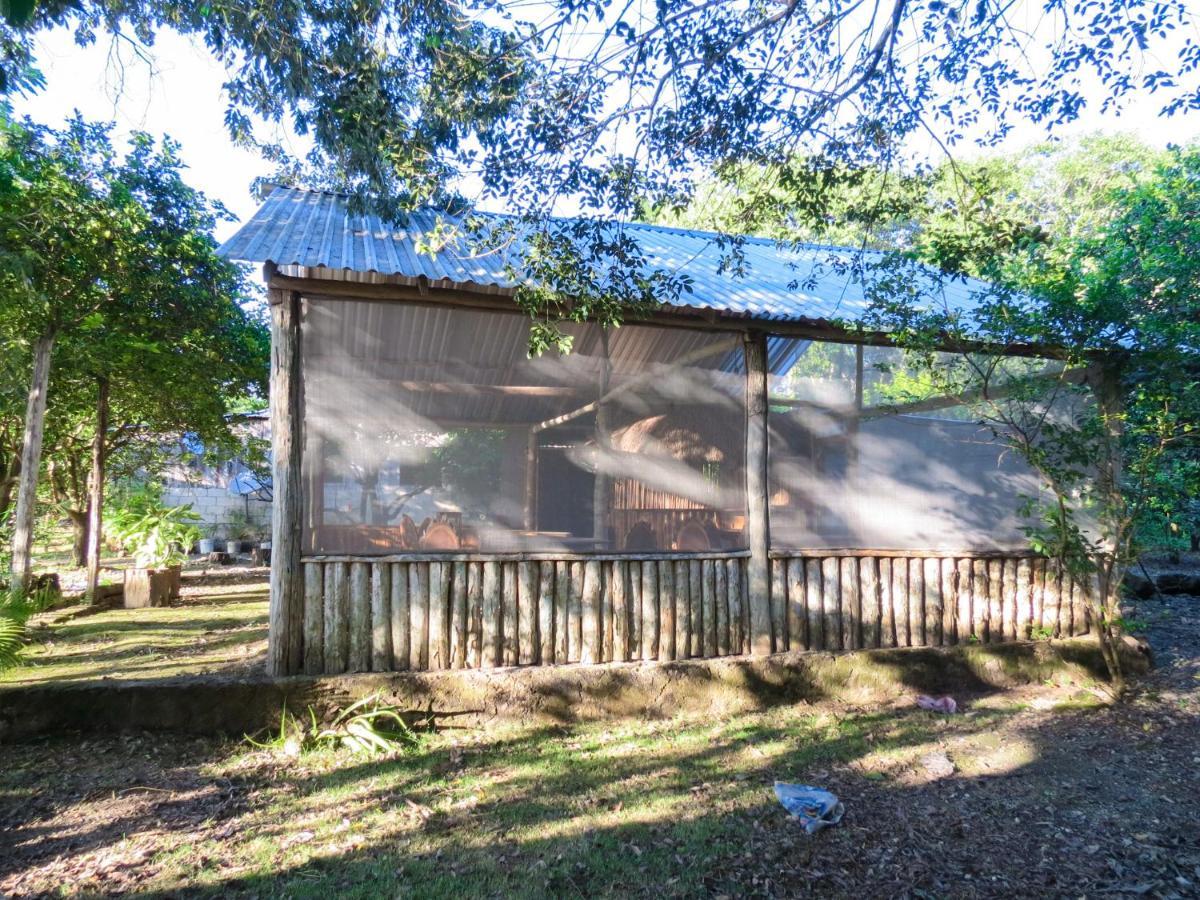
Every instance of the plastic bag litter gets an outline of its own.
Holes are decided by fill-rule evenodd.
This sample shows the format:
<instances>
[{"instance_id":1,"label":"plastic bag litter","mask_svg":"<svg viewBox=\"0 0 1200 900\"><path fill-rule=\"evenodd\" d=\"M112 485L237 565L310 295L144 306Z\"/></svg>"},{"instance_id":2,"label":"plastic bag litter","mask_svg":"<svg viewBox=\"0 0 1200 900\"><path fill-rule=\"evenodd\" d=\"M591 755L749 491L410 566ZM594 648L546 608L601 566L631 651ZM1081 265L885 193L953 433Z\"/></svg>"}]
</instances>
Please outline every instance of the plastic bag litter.
<instances>
[{"instance_id":1,"label":"plastic bag litter","mask_svg":"<svg viewBox=\"0 0 1200 900\"><path fill-rule=\"evenodd\" d=\"M957 712L957 703L951 696L944 696L935 698L924 695L919 695L916 700L917 706L923 709L936 712L941 712L949 714L953 714Z\"/></svg>"},{"instance_id":2,"label":"plastic bag litter","mask_svg":"<svg viewBox=\"0 0 1200 900\"><path fill-rule=\"evenodd\" d=\"M812 834L828 826L838 824L844 815L844 806L833 793L814 786L775 782L774 791L779 801L790 814L799 819L806 832Z\"/></svg>"}]
</instances>

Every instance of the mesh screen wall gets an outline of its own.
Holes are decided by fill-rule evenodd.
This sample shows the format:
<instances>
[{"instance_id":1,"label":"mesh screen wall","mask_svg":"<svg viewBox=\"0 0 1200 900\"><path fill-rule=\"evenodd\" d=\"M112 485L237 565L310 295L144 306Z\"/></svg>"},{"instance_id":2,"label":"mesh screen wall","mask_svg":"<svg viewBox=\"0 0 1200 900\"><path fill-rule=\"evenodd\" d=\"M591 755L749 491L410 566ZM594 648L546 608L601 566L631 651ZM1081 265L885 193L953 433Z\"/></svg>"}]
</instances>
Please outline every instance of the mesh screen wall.
<instances>
[{"instance_id":1,"label":"mesh screen wall","mask_svg":"<svg viewBox=\"0 0 1200 900\"><path fill-rule=\"evenodd\" d=\"M606 333L596 326L571 326L573 353L527 358L528 319L521 315L430 305L305 298L302 337L305 401L304 492L306 499L304 546L307 553L373 555L410 551L643 551L733 549L744 547L744 364L741 335L630 324Z\"/></svg>"},{"instance_id":2,"label":"mesh screen wall","mask_svg":"<svg viewBox=\"0 0 1200 900\"><path fill-rule=\"evenodd\" d=\"M1027 546L1020 511L1025 497L1038 496L1040 479L954 396L940 396L922 381L920 368L907 364L903 350L795 340L770 379L769 436L771 541L774 549L986 550L1017 549ZM938 359L951 366L957 358L946 354Z\"/></svg>"}]
</instances>

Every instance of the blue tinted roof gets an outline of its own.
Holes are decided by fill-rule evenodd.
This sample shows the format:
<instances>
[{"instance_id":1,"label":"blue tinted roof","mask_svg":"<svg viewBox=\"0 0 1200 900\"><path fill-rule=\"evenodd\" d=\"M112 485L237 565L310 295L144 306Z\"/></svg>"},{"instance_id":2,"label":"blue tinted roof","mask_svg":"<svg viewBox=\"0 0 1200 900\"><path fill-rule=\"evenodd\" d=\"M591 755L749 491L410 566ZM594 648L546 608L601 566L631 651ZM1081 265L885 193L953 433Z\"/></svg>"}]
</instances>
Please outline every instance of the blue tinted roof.
<instances>
[{"instance_id":1,"label":"blue tinted roof","mask_svg":"<svg viewBox=\"0 0 1200 900\"><path fill-rule=\"evenodd\" d=\"M504 253L471 254L462 244L445 246L436 252L419 251L445 217L431 211L414 211L403 226L388 225L374 215L350 215L343 195L276 186L250 220L221 247L221 253L232 260L381 275L427 281L438 287L510 289L516 286L508 276ZM811 245L785 246L771 239L746 237L739 250L744 263L736 274L727 270L728 247L716 233L661 226L629 223L618 226L635 238L652 268L681 273L692 279L693 292L682 296L676 305L771 321L855 320L867 308L863 287L848 266L862 250ZM926 290L931 305L962 311L975 306L975 295L987 286L971 279L930 277Z\"/></svg>"}]
</instances>

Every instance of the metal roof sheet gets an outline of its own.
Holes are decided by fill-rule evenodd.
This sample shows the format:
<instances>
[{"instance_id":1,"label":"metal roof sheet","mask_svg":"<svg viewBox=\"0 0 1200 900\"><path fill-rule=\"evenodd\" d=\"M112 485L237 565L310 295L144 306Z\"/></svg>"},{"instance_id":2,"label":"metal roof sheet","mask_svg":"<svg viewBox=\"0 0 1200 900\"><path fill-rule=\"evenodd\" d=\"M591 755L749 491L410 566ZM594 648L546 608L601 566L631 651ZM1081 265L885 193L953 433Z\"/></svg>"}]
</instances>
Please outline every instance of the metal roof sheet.
<instances>
[{"instance_id":1,"label":"metal roof sheet","mask_svg":"<svg viewBox=\"0 0 1200 900\"><path fill-rule=\"evenodd\" d=\"M388 225L373 215L350 215L340 194L276 186L250 220L219 249L224 256L233 260L320 269L428 279L433 285L509 289L516 286L508 276L504 253L497 251L476 255L453 243L433 253L418 251L438 225L439 215L431 211L414 211L403 226ZM635 238L652 268L682 273L692 279L693 293L684 295L676 305L772 321L855 320L868 306L863 285L847 265L860 250L813 245L783 246L774 240L746 237L740 249L743 264L736 273L728 270L729 254L716 233L634 223L619 225ZM962 311L976 306L976 295L987 287L982 282L960 278L931 278L924 292L934 306Z\"/></svg>"}]
</instances>

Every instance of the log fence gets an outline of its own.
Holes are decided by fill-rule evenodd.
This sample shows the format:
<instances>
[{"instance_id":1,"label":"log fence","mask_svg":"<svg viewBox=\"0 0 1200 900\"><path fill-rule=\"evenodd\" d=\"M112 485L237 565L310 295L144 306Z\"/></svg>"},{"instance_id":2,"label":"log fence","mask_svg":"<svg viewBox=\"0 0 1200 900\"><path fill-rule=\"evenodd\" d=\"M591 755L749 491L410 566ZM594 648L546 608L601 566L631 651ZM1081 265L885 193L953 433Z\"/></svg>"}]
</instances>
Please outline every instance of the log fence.
<instances>
[{"instance_id":1,"label":"log fence","mask_svg":"<svg viewBox=\"0 0 1200 900\"><path fill-rule=\"evenodd\" d=\"M672 660L746 654L755 649L747 552L572 557L549 554L405 554L389 557L310 557L303 560L303 671L309 674ZM831 651L1025 640L1043 634L1066 636L1087 632L1084 591L1059 574L1045 559L1030 555L923 555L908 553L813 551L771 554L767 602L769 634L759 636L777 651Z\"/></svg>"}]
</instances>

